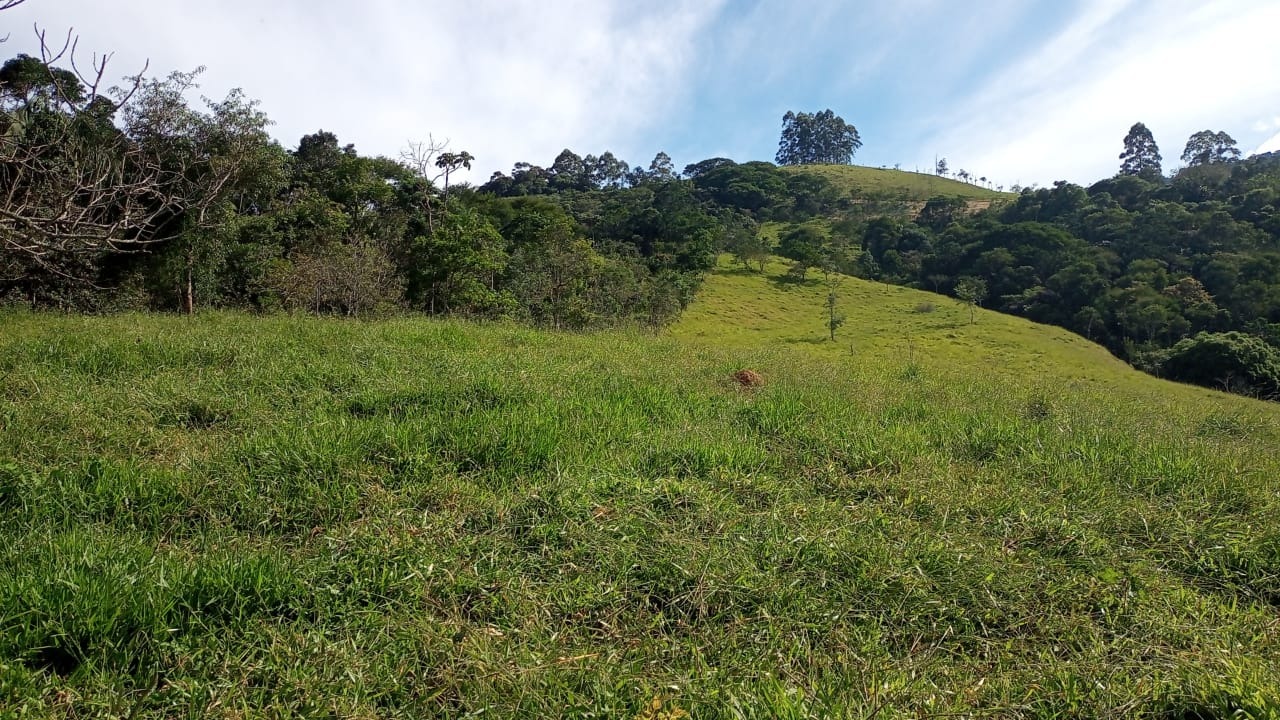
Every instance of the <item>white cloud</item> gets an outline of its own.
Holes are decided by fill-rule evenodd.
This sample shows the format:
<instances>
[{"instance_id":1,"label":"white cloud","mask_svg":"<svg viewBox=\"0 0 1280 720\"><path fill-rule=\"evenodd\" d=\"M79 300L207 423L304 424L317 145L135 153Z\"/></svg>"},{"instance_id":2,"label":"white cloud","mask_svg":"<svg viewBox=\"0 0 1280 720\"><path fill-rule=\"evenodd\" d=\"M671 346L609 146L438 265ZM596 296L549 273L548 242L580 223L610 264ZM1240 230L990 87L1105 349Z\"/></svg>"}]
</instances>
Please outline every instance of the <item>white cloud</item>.
<instances>
[{"instance_id":1,"label":"white cloud","mask_svg":"<svg viewBox=\"0 0 1280 720\"><path fill-rule=\"evenodd\" d=\"M135 72L149 56L152 74L207 65L201 91L217 97L232 87L243 87L278 124L272 131L289 148L302 135L324 127L366 153L396 155L409 139L449 138L454 149L467 149L479 158L472 179L483 182L493 170L508 170L518 159L548 164L565 145L583 154L609 149L637 163L657 150L630 145L644 128L669 122L687 87L684 80L698 34L717 13L721 1L675 0L637 12L627 0L570 0L562 2L504 2L500 0L419 3L372 0L356 3L333 0L225 0L215 3L156 0L33 0L4 13L5 27L24 28L36 20L56 33L73 24L81 37L81 49L115 50L111 70L120 75ZM33 52L31 33L15 30L5 53Z\"/></svg>"},{"instance_id":2,"label":"white cloud","mask_svg":"<svg viewBox=\"0 0 1280 720\"><path fill-rule=\"evenodd\" d=\"M1269 119L1262 119L1258 120L1253 124L1252 129L1256 132L1263 133L1280 128L1280 115Z\"/></svg>"},{"instance_id":3,"label":"white cloud","mask_svg":"<svg viewBox=\"0 0 1280 720\"><path fill-rule=\"evenodd\" d=\"M1269 70L1280 66L1280 44L1274 43L1274 29L1280 26L1280 4L1225 0L1205 5L1189 0L1150 2L1095 0L1047 45L991 77L972 100L948 113L952 124L932 138L919 151L931 158L935 151L948 157L952 168L964 167L1007 182L1048 182L1060 178L1085 183L1115 173L1123 137L1132 123L1142 121L1153 131L1165 157L1166 170L1175 166L1187 136L1200 129L1226 130L1247 145L1257 141L1257 130L1250 130L1260 113L1274 112L1280 104L1280 77Z\"/></svg>"},{"instance_id":4,"label":"white cloud","mask_svg":"<svg viewBox=\"0 0 1280 720\"><path fill-rule=\"evenodd\" d=\"M1280 151L1280 133L1279 132L1261 144L1252 154L1261 154Z\"/></svg>"}]
</instances>

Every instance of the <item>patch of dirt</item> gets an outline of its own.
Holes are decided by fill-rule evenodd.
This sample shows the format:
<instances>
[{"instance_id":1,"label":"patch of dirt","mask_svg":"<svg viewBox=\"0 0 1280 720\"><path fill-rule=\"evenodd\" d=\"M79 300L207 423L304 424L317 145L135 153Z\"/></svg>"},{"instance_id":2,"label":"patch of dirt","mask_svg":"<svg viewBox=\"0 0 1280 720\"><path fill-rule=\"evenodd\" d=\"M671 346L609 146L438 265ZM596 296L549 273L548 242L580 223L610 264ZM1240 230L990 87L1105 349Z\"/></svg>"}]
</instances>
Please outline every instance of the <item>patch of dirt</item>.
<instances>
[{"instance_id":1,"label":"patch of dirt","mask_svg":"<svg viewBox=\"0 0 1280 720\"><path fill-rule=\"evenodd\" d=\"M763 386L765 382L763 376L754 370L746 369L742 369L733 373L731 378L738 386L746 388L753 388Z\"/></svg>"}]
</instances>

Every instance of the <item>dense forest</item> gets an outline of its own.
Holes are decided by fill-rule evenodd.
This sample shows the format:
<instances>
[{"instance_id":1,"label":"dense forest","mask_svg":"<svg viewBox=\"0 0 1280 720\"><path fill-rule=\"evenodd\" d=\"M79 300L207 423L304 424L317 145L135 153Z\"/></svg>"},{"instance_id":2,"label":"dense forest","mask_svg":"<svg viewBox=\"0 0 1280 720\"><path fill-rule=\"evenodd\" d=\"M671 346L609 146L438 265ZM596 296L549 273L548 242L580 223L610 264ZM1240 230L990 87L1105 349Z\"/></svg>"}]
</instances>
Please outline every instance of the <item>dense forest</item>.
<instances>
[{"instance_id":1,"label":"dense forest","mask_svg":"<svg viewBox=\"0 0 1280 720\"><path fill-rule=\"evenodd\" d=\"M1120 173L1086 188L1065 182L1024 190L977 213L964 198L937 196L925 202L839 187L817 173L789 172L771 163L713 158L678 168L660 151L649 165L631 165L608 152L583 156L566 149L546 167L523 162L477 186L451 180L476 158L432 140L409 145L398 158L364 156L330 132L316 131L286 149L269 136L270 119L239 92L193 105L199 73L175 73L108 90L98 88L103 74L61 68L67 49L38 58L19 54L0 69L0 304L96 312L137 309L191 312L204 307L308 311L356 316L393 311L519 320L556 328L579 329L626 323L663 325L688 304L719 253L730 252L750 269L779 254L793 261L795 281L811 281L810 269L839 272L961 296L972 303L1073 329L1150 372L1266 396L1280 390L1280 156L1242 158L1227 133L1204 131L1189 138L1181 169L1166 177L1154 138L1140 122L1125 137ZM785 115L777 160L781 164L848 163L862 142L854 126L829 111Z\"/></svg>"}]
</instances>

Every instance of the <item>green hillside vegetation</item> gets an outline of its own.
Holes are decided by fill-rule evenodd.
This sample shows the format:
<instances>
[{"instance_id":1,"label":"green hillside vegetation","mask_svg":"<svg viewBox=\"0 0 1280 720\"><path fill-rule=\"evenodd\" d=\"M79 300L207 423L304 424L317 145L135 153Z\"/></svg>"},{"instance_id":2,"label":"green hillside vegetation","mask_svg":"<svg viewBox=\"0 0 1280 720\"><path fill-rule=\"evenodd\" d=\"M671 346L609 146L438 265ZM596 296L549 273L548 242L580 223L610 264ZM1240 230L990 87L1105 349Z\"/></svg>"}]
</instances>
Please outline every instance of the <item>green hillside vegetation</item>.
<instances>
[{"instance_id":1,"label":"green hillside vegetation","mask_svg":"<svg viewBox=\"0 0 1280 720\"><path fill-rule=\"evenodd\" d=\"M1280 515L1275 485L1280 414L1274 405L1151 379L1070 333L979 309L974 324L953 299L846 278L837 292L848 321L834 343L823 339L825 285L788 283L777 260L763 276L721 263L682 319L663 335L614 330L584 336L493 324L403 318L373 322L243 314L76 316L8 313L0 322L0 707L17 716L243 717L248 716L759 718L978 715L1013 717L1278 717L1280 692ZM759 372L764 385L744 388L731 378L741 368Z\"/></svg>"},{"instance_id":2,"label":"green hillside vegetation","mask_svg":"<svg viewBox=\"0 0 1280 720\"><path fill-rule=\"evenodd\" d=\"M958 197L975 200L992 200L1016 198L1016 194L996 191L982 186L932 174L854 165L811 165L785 166L781 168L784 172L818 176L829 182L843 194L871 198L883 198L922 202L936 196Z\"/></svg>"}]
</instances>

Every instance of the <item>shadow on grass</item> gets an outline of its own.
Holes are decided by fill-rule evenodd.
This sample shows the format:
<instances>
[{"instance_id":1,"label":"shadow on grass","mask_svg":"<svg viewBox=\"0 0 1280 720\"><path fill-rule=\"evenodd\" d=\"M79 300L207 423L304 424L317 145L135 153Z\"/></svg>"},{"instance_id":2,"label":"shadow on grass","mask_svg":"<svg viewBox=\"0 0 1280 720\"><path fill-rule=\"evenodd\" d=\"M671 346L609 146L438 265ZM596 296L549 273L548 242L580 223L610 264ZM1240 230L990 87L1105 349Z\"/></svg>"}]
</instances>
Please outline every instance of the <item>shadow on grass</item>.
<instances>
[{"instance_id":1,"label":"shadow on grass","mask_svg":"<svg viewBox=\"0 0 1280 720\"><path fill-rule=\"evenodd\" d=\"M827 337L816 337L814 338L782 338L781 341L787 344L797 345L801 344L812 345L826 345L832 343Z\"/></svg>"},{"instance_id":2,"label":"shadow on grass","mask_svg":"<svg viewBox=\"0 0 1280 720\"><path fill-rule=\"evenodd\" d=\"M716 272L721 275L751 277L761 277L763 273L756 268L745 268L741 266L733 266L726 268L718 268Z\"/></svg>"},{"instance_id":3,"label":"shadow on grass","mask_svg":"<svg viewBox=\"0 0 1280 720\"><path fill-rule=\"evenodd\" d=\"M816 278L809 277L802 279L789 274L769 276L768 279L776 288L783 290L789 290L804 287L811 287L819 285L821 281Z\"/></svg>"}]
</instances>

